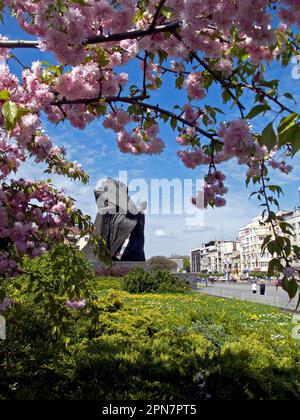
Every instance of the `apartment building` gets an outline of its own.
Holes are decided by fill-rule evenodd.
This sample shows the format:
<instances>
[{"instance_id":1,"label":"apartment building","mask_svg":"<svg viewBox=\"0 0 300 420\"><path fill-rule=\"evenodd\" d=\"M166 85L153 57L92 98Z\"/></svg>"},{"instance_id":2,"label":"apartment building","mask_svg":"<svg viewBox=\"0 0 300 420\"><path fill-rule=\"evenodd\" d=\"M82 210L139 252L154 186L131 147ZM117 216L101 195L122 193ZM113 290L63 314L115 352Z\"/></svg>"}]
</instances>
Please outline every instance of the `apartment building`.
<instances>
[{"instance_id":1,"label":"apartment building","mask_svg":"<svg viewBox=\"0 0 300 420\"><path fill-rule=\"evenodd\" d=\"M292 243L292 245L295 245L300 246L300 208L298 207L291 211L282 211L280 214L286 221L288 223L292 226L295 232L291 239ZM300 267L300 262L295 256L294 258L294 266L298 268Z\"/></svg>"},{"instance_id":2,"label":"apartment building","mask_svg":"<svg viewBox=\"0 0 300 420\"><path fill-rule=\"evenodd\" d=\"M242 274L246 274L250 272L259 272L266 273L268 270L269 263L273 256L266 250L266 252L262 254L262 245L267 235L272 235L272 230L269 225L265 225L261 222L261 218L257 217L250 223L240 230L239 234L241 246L240 250L241 264L241 270ZM282 216L286 221L288 223L292 225L295 231L295 235L291 238L292 242L292 245L300 245L300 208L289 211L281 211L278 215ZM296 258L294 261L295 265L299 265L299 262Z\"/></svg>"},{"instance_id":3,"label":"apartment building","mask_svg":"<svg viewBox=\"0 0 300 420\"><path fill-rule=\"evenodd\" d=\"M268 270L269 261L271 260L272 256L268 252L262 253L262 246L264 241L267 236L272 234L271 226L263 224L260 217L256 217L248 224L239 231L240 245L241 269L241 273L245 275L250 272L259 272L266 273Z\"/></svg>"},{"instance_id":4,"label":"apartment building","mask_svg":"<svg viewBox=\"0 0 300 420\"><path fill-rule=\"evenodd\" d=\"M211 241L190 252L191 267L191 271L195 273L230 273L234 271L239 271L240 264L239 261L239 241Z\"/></svg>"}]
</instances>

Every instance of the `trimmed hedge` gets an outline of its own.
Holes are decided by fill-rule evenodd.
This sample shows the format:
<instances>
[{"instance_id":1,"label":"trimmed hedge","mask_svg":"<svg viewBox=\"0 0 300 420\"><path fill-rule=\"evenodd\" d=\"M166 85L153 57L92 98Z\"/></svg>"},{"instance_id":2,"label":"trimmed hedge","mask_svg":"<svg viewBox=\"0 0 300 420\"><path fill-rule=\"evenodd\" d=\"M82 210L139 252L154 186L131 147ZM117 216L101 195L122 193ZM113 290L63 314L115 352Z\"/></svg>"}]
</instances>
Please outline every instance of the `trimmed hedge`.
<instances>
[{"instance_id":1,"label":"trimmed hedge","mask_svg":"<svg viewBox=\"0 0 300 420\"><path fill-rule=\"evenodd\" d=\"M184 293L190 290L188 283L177 278L173 276L167 271L158 271L154 273L150 273L146 272L140 267L136 267L134 271L130 273L124 278L123 282L123 286L124 290L130 293Z\"/></svg>"}]
</instances>

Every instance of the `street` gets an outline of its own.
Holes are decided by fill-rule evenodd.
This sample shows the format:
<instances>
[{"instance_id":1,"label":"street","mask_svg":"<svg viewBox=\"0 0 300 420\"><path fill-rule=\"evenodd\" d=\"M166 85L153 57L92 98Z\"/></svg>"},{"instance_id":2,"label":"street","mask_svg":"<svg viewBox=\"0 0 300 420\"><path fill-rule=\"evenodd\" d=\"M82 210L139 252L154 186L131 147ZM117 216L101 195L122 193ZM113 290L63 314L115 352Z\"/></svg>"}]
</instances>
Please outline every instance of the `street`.
<instances>
[{"instance_id":1,"label":"street","mask_svg":"<svg viewBox=\"0 0 300 420\"><path fill-rule=\"evenodd\" d=\"M214 283L214 285L205 287L198 289L198 292L208 294L215 296L227 298L234 298L242 300L274 306L287 310L295 310L297 304L298 296L290 302L290 300L286 292L280 288L276 291L275 285L266 283L266 296L261 296L259 292L259 284L258 286L258 290L256 295L253 294L251 289L252 285L248 283L247 284L235 283Z\"/></svg>"}]
</instances>

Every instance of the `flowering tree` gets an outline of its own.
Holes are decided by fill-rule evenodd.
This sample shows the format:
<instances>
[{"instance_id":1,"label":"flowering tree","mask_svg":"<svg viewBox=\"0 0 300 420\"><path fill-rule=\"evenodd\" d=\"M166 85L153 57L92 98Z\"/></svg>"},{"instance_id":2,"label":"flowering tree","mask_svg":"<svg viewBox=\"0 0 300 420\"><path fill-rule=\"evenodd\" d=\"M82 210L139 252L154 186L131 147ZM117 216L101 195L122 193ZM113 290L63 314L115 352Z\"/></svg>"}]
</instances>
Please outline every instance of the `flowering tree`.
<instances>
[{"instance_id":1,"label":"flowering tree","mask_svg":"<svg viewBox=\"0 0 300 420\"><path fill-rule=\"evenodd\" d=\"M41 117L44 113L52 123L58 124L67 120L75 127L83 129L92 121L101 119L104 127L116 132L118 148L124 153L141 154L157 154L163 152L165 145L159 135L160 125L170 123L180 148L178 156L188 168L195 168L202 164L208 168L204 193L204 206L220 207L226 204L225 176L217 166L233 158L244 166L247 183L259 184L258 196L265 208L263 220L272 226L273 232L263 245L275 256L270 265L269 275L278 270L285 273L284 287L293 298L297 293L298 285L291 264L293 256L300 257L300 248L291 245L292 227L274 213L274 206L278 205L276 194L281 195L280 187L272 185L268 173L269 166L288 174L292 169L286 162L287 158L294 156L300 148L300 134L299 115L294 109L294 99L290 93L281 93L278 80L266 80L266 68L274 60L286 67L299 49L299 37L292 30L300 25L300 2L295 0L89 0L1 0L0 5L2 12L7 8L17 19L21 27L37 39L30 41L12 41L3 36L0 41L0 55L8 61L11 57L17 60L16 51L20 48L32 48L55 53L57 65L34 62L30 68L24 68L21 81L11 73L7 62L0 66L1 135L0 144L0 273L7 275L15 274L20 256L27 254L33 256L41 254L56 235L68 226L84 220L72 201L48 183L38 181L18 180L9 181L9 177L30 155L38 162L46 162L49 173L57 173L86 182L87 178L79 165L67 161L62 150L54 146L42 128ZM203 104L207 93L214 85L218 85L222 101L236 109L239 115L238 119L223 124L223 110ZM163 91L167 75L174 75L174 107L166 110L152 99L153 91ZM141 81L140 85L133 84L121 67L132 61L137 63ZM251 126L251 120L264 114L268 122L262 133L255 132ZM186 103L176 104L176 89L185 90ZM203 205L198 196L192 200L197 207Z\"/></svg>"}]
</instances>

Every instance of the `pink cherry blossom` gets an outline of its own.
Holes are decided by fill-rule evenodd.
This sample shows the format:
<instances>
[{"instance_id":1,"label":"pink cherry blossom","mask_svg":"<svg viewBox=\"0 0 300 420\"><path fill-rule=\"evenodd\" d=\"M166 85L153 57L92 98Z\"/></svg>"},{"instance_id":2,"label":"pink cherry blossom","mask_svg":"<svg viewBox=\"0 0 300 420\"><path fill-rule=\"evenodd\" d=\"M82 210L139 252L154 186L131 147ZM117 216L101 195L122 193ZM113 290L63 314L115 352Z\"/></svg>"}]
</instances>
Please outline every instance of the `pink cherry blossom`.
<instances>
[{"instance_id":1,"label":"pink cherry blossom","mask_svg":"<svg viewBox=\"0 0 300 420\"><path fill-rule=\"evenodd\" d=\"M66 307L67 307L73 310L77 310L82 309L86 306L86 302L85 299L83 299L79 301L73 300L68 300L66 303Z\"/></svg>"}]
</instances>

